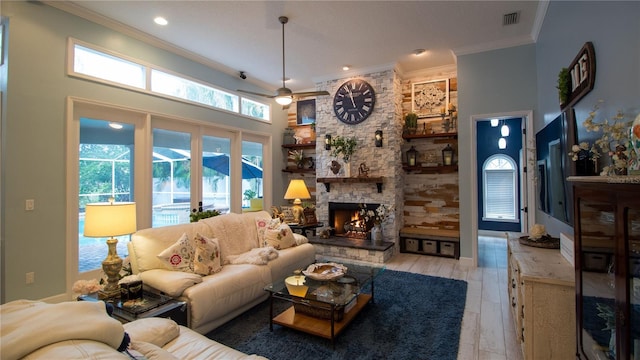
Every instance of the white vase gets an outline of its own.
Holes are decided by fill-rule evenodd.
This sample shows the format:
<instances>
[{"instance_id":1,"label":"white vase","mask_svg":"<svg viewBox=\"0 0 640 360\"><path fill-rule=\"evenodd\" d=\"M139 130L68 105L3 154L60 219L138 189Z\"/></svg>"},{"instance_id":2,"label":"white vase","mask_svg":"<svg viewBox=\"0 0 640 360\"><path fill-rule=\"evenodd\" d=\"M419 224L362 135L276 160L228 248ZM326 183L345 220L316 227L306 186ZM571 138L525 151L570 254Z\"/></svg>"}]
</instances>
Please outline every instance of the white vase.
<instances>
[{"instance_id":1,"label":"white vase","mask_svg":"<svg viewBox=\"0 0 640 360\"><path fill-rule=\"evenodd\" d=\"M344 161L343 164L344 173L343 176L346 177L351 177L351 162L348 161Z\"/></svg>"},{"instance_id":2,"label":"white vase","mask_svg":"<svg viewBox=\"0 0 640 360\"><path fill-rule=\"evenodd\" d=\"M374 224L373 228L371 230L371 240L373 244L382 244L383 240L383 235L382 228L380 224Z\"/></svg>"}]
</instances>

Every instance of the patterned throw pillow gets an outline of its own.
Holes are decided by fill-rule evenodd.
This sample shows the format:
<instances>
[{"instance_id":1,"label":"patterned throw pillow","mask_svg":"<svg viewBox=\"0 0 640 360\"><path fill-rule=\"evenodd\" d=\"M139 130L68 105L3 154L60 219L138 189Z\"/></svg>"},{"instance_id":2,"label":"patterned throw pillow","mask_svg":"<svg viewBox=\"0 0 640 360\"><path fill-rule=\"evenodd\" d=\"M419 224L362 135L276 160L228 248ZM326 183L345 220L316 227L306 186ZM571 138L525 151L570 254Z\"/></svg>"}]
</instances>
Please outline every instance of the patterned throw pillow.
<instances>
[{"instance_id":1,"label":"patterned throw pillow","mask_svg":"<svg viewBox=\"0 0 640 360\"><path fill-rule=\"evenodd\" d=\"M271 246L278 250L285 249L296 245L296 241L290 228L286 223L279 223L277 224L271 224L265 231L264 246Z\"/></svg>"},{"instance_id":2,"label":"patterned throw pillow","mask_svg":"<svg viewBox=\"0 0 640 360\"><path fill-rule=\"evenodd\" d=\"M210 239L197 233L194 239L196 248L194 259L194 273L202 275L208 275L216 273L222 269L221 262L221 255L219 243L217 238Z\"/></svg>"},{"instance_id":3,"label":"patterned throw pillow","mask_svg":"<svg viewBox=\"0 0 640 360\"><path fill-rule=\"evenodd\" d=\"M186 233L183 233L179 240L168 248L161 252L157 257L167 265L172 270L192 273L194 272L193 261L195 250L194 246L188 237Z\"/></svg>"},{"instance_id":4,"label":"patterned throw pillow","mask_svg":"<svg viewBox=\"0 0 640 360\"><path fill-rule=\"evenodd\" d=\"M255 220L258 236L259 246L262 247L269 246L265 241L265 234L267 229L272 228L277 228L281 223L279 219L265 218L256 218Z\"/></svg>"}]
</instances>

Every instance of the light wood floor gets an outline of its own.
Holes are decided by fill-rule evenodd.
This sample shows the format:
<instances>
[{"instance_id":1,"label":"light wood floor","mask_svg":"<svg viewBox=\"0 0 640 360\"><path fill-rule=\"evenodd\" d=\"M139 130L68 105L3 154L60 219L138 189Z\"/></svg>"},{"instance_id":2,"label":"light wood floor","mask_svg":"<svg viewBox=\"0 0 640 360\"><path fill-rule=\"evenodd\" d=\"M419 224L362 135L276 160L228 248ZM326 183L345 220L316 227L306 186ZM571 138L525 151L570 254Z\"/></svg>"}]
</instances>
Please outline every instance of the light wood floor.
<instances>
[{"instance_id":1,"label":"light wood floor","mask_svg":"<svg viewBox=\"0 0 640 360\"><path fill-rule=\"evenodd\" d=\"M458 355L458 360L494 360L523 360L522 352L516 338L516 334L507 291L507 247L506 238L480 236L478 246L478 268L471 268L460 266L459 261L451 259L438 257L403 253L398 254L385 264L388 269L463 280L467 281L468 287L465 310L463 320Z\"/></svg>"}]
</instances>

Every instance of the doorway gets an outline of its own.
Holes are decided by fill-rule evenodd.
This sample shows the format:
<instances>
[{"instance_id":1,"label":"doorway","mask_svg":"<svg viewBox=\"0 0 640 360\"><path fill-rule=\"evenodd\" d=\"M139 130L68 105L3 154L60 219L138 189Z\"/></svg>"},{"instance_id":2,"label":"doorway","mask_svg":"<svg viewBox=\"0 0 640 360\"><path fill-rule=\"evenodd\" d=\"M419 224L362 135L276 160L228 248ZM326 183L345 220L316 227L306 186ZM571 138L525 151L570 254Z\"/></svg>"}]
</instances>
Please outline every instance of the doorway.
<instances>
[{"instance_id":1,"label":"doorway","mask_svg":"<svg viewBox=\"0 0 640 360\"><path fill-rule=\"evenodd\" d=\"M535 223L535 211L530 211L535 204L535 185L533 176L527 176L527 166L535 161L535 140L532 136L533 131L533 112L530 110L526 111L522 111L477 115L471 116L471 180L471 222L472 254L474 265L478 264L478 245L479 217L483 213L479 211L480 197L478 183L478 177L482 172L482 167L478 165L478 155L476 151L478 144L484 141L478 134L476 124L494 119L502 120L507 119L519 118L521 122L522 148L517 157L520 161L518 168L518 183L520 187L520 206L518 210L520 211L520 228L518 232L528 229L529 224ZM500 231L503 235L505 231ZM495 231L488 232L499 233Z\"/></svg>"}]
</instances>

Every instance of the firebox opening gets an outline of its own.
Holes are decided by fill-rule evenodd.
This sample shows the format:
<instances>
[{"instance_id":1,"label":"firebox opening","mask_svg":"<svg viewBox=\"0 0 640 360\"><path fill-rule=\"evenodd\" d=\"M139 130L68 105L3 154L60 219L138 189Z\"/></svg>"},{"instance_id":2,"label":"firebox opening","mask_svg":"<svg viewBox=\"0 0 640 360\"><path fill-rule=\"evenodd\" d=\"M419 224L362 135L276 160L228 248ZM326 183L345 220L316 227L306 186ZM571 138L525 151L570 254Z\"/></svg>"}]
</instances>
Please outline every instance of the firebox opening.
<instances>
[{"instance_id":1,"label":"firebox opening","mask_svg":"<svg viewBox=\"0 0 640 360\"><path fill-rule=\"evenodd\" d=\"M361 239L366 238L368 227L363 218L360 217L359 213L362 205L358 203L343 203L329 202L329 223L334 230L334 235L344 237ZM376 209L380 204L366 204L367 209Z\"/></svg>"}]
</instances>

